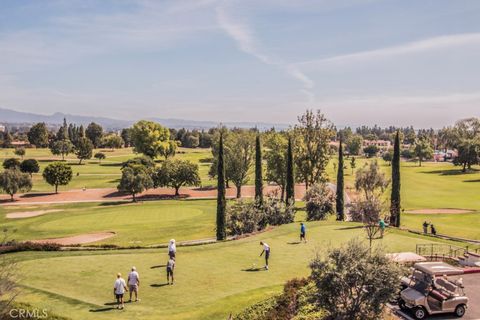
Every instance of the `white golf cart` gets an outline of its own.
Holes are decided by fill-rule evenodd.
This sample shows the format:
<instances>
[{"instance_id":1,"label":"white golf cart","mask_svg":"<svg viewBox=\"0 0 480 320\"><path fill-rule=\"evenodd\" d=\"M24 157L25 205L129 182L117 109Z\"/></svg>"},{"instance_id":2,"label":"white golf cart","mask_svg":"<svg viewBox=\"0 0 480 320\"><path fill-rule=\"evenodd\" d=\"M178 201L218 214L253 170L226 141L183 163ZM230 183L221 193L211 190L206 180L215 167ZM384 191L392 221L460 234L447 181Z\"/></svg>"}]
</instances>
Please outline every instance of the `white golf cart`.
<instances>
[{"instance_id":1,"label":"white golf cart","mask_svg":"<svg viewBox=\"0 0 480 320\"><path fill-rule=\"evenodd\" d=\"M407 286L400 294L399 303L400 308L411 310L416 319L425 319L428 315L450 313L454 313L457 317L461 317L465 314L468 303L468 299L464 294L462 278L455 279L455 277L463 274L463 270L452 266L443 262L420 262L413 265L413 272L411 276L402 280L403 284Z\"/></svg>"}]
</instances>

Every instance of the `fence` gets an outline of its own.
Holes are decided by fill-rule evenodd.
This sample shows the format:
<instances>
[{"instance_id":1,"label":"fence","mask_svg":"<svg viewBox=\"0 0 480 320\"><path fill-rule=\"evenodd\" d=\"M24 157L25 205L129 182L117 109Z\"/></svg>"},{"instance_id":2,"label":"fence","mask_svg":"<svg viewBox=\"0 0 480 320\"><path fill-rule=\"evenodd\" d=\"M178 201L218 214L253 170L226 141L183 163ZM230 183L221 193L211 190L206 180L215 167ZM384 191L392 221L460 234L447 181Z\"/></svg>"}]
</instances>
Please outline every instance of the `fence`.
<instances>
[{"instance_id":1,"label":"fence","mask_svg":"<svg viewBox=\"0 0 480 320\"><path fill-rule=\"evenodd\" d=\"M459 258L457 257L463 256L468 252L473 252L478 253L480 249L476 248L469 248L468 246L462 247L453 245L441 244L416 244L416 253L423 256L428 257L435 260L454 259Z\"/></svg>"}]
</instances>

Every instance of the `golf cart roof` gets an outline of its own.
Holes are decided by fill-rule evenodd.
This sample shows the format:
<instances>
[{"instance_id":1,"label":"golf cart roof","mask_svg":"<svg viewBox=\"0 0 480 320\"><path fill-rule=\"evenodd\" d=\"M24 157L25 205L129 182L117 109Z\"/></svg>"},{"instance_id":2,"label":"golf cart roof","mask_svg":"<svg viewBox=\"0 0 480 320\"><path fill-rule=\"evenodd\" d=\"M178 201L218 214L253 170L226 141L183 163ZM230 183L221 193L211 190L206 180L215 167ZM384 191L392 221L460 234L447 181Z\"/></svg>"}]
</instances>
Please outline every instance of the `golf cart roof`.
<instances>
[{"instance_id":1,"label":"golf cart roof","mask_svg":"<svg viewBox=\"0 0 480 320\"><path fill-rule=\"evenodd\" d=\"M415 263L414 268L423 272L432 275L437 276L448 275L446 276L455 275L460 275L464 273L462 269L452 266L444 262L418 262L420 263Z\"/></svg>"}]
</instances>

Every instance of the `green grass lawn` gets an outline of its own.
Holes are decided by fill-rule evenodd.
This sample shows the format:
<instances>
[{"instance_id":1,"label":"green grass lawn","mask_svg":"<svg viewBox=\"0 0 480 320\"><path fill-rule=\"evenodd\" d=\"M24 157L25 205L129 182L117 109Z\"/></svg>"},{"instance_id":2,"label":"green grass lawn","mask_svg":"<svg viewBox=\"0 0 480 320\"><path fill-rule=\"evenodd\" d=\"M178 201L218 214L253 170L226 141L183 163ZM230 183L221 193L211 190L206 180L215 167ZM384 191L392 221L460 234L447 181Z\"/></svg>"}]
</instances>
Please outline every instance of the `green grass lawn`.
<instances>
[{"instance_id":1,"label":"green grass lawn","mask_svg":"<svg viewBox=\"0 0 480 320\"><path fill-rule=\"evenodd\" d=\"M27 240L60 237L106 231L112 231L118 233L115 237L97 243L100 244L114 244L124 246L144 246L165 243L175 234L177 241L210 238L215 236L215 200L164 200L162 201L149 201L141 203L84 203L61 205L49 205L27 206L0 208L0 225L16 231L13 237L18 240ZM21 219L6 219L6 213L11 212L46 210L51 209L62 210L40 216Z\"/></svg>"},{"instance_id":2,"label":"green grass lawn","mask_svg":"<svg viewBox=\"0 0 480 320\"><path fill-rule=\"evenodd\" d=\"M356 224L331 222L312 222L307 224L309 242L305 244L294 244L298 237L298 223L281 226L273 230L240 240L210 245L178 248L176 284L172 286L165 286L165 265L167 256L165 249L88 252L21 253L15 255L21 275L22 294L18 299L49 311L77 319L226 319L230 312L236 313L245 307L280 291L284 282L289 279L308 275L308 264L315 254L331 246L337 246L356 236L359 242L366 237L362 229L352 228ZM136 266L141 276L140 291L142 302L127 304L125 311L111 310L113 280L117 272L127 273L132 265ZM399 231L387 232L385 239L375 241L391 252L414 251L416 243L430 243L430 239ZM272 249L269 271L247 272L253 263L263 266L263 259L258 257L261 250L260 240L266 241ZM173 232L169 236L177 237L177 233ZM182 232L183 224L176 232Z\"/></svg>"}]
</instances>

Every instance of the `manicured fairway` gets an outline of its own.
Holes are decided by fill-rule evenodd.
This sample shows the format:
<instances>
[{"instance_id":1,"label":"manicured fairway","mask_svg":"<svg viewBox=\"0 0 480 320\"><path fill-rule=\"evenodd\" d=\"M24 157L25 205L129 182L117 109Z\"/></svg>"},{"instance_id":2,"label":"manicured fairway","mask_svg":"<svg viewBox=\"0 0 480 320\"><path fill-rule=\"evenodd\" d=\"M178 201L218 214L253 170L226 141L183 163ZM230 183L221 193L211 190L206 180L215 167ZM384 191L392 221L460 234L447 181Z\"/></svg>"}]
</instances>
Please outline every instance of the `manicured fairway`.
<instances>
[{"instance_id":1,"label":"manicured fairway","mask_svg":"<svg viewBox=\"0 0 480 320\"><path fill-rule=\"evenodd\" d=\"M18 230L11 236L18 240L26 240L61 237L95 232L112 231L118 234L114 237L97 243L106 243L124 246L144 246L165 243L175 234L177 241L210 238L215 236L215 201L209 200L165 200L139 203L83 203L64 205L22 206L12 207L6 210L0 207L0 222L3 227ZM36 211L46 209L58 209L62 211L48 213L42 216L20 219L5 219L6 212L13 212Z\"/></svg>"},{"instance_id":2,"label":"manicured fairway","mask_svg":"<svg viewBox=\"0 0 480 320\"><path fill-rule=\"evenodd\" d=\"M210 245L178 248L176 277L177 283L172 286L165 286L165 265L167 256L165 249L71 253L24 253L16 255L22 275L23 292L19 299L40 307L44 307L59 315L66 315L75 319L225 319L230 312L237 312L246 306L279 291L286 280L308 274L308 263L317 251L321 253L328 246L336 246L356 236L360 242L365 236L361 229L353 228L355 224L330 222L307 223L309 244L294 244L297 240L299 227L297 223L282 226L268 232L240 240ZM141 276L141 302L128 304L125 311L111 310L113 280L117 271L126 274L132 265L136 266ZM427 243L431 240L402 232L388 232L385 239L375 241L384 244L389 252L414 251L416 243ZM251 268L253 263L261 267L264 260L258 257L261 250L259 240L264 240L271 245L272 253L269 271L248 272L243 270Z\"/></svg>"}]
</instances>

